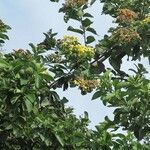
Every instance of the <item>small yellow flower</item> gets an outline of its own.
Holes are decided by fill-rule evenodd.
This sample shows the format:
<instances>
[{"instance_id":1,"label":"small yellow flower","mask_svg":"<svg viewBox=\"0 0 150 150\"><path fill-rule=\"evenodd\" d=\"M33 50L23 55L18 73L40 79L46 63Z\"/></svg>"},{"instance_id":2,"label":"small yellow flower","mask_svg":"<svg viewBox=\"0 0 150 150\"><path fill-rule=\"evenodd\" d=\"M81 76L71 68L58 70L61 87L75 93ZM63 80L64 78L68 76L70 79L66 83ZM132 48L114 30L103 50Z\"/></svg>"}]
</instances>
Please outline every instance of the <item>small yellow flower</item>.
<instances>
[{"instance_id":1,"label":"small yellow flower","mask_svg":"<svg viewBox=\"0 0 150 150\"><path fill-rule=\"evenodd\" d=\"M64 36L64 37L60 42L60 50L66 57L67 58L71 59L69 60L73 59L71 60L75 59L86 60L86 61L91 60L92 57L93 59L94 53L94 48L83 45L80 44L78 40L79 39L73 36Z\"/></svg>"},{"instance_id":2,"label":"small yellow flower","mask_svg":"<svg viewBox=\"0 0 150 150\"><path fill-rule=\"evenodd\" d=\"M150 23L150 16L149 16L147 17L143 20L143 23L146 24Z\"/></svg>"},{"instance_id":3,"label":"small yellow flower","mask_svg":"<svg viewBox=\"0 0 150 150\"><path fill-rule=\"evenodd\" d=\"M48 70L45 70L41 72L41 74L45 74L48 75L48 73L49 75Z\"/></svg>"},{"instance_id":4,"label":"small yellow flower","mask_svg":"<svg viewBox=\"0 0 150 150\"><path fill-rule=\"evenodd\" d=\"M90 79L85 79L82 77L77 78L75 81L74 79L74 84L78 86L80 86L78 87L82 90L80 91L90 92L97 87L98 87L99 83L99 81L95 79L89 80Z\"/></svg>"}]
</instances>

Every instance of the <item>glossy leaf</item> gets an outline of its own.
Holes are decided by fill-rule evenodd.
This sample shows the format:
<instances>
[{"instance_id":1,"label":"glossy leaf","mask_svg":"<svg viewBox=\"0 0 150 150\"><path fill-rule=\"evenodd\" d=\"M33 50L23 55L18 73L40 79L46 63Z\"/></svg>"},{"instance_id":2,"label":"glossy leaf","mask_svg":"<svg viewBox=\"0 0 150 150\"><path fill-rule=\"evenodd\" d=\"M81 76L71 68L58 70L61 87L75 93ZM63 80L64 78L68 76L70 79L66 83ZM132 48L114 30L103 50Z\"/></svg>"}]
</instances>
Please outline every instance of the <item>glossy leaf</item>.
<instances>
[{"instance_id":1,"label":"glossy leaf","mask_svg":"<svg viewBox=\"0 0 150 150\"><path fill-rule=\"evenodd\" d=\"M95 38L92 36L88 36L86 42L86 44L89 44L95 41Z\"/></svg>"},{"instance_id":2,"label":"glossy leaf","mask_svg":"<svg viewBox=\"0 0 150 150\"><path fill-rule=\"evenodd\" d=\"M82 21L82 25L85 27L87 27L91 25L93 22L89 19L87 18Z\"/></svg>"},{"instance_id":3,"label":"glossy leaf","mask_svg":"<svg viewBox=\"0 0 150 150\"><path fill-rule=\"evenodd\" d=\"M83 34L83 31L79 29L76 29L71 26L69 26L67 30L69 31L76 32L76 33Z\"/></svg>"}]
</instances>

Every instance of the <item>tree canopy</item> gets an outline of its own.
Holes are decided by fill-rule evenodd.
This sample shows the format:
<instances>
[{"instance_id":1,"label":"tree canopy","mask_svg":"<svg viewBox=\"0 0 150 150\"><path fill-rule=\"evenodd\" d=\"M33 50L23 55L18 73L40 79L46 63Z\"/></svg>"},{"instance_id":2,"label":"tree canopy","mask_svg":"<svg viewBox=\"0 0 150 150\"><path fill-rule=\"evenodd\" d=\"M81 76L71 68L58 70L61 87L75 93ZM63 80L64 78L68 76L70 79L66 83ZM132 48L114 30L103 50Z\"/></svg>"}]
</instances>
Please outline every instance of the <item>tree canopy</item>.
<instances>
[{"instance_id":1,"label":"tree canopy","mask_svg":"<svg viewBox=\"0 0 150 150\"><path fill-rule=\"evenodd\" d=\"M89 10L90 7L94 7L96 0L65 0L64 2L57 0L49 0L52 2L62 3L62 7L59 9L59 13L64 13L64 22L68 23L69 20L73 20L79 23L81 27L68 26L68 30L82 35L84 43L81 42L78 37L65 35L62 39L57 39L57 34L51 29L45 34L45 39L36 45L30 43L30 49L25 50L23 49L14 50L8 53L0 53L0 145L0 149L5 150L44 150L48 149L55 150L127 150L131 149L136 150L150 150L150 79L144 75L150 73L145 69L144 64L140 63L141 59L148 59L150 62L150 11L149 0L99 0L103 5L103 14L112 16L116 26L110 28L107 34L94 45L93 43L98 36L97 30L92 27L94 17ZM91 100L99 99L105 106L114 108L114 119L111 120L108 116L104 116L105 121L98 124L94 130L88 128L90 121L88 116L88 112L85 112L83 117L77 118L73 113L73 109L65 106L68 101L64 96L62 100L55 89L62 88L64 91L73 87L78 87L82 95L86 95L94 90L94 94ZM0 23L0 47L10 38L6 34L11 28L1 20ZM132 74L130 74L121 69L121 65L125 59L132 62L138 61L140 62L135 64L136 69L131 68ZM104 60L108 60L111 66L109 69ZM124 133L120 129L125 131Z\"/></svg>"}]
</instances>

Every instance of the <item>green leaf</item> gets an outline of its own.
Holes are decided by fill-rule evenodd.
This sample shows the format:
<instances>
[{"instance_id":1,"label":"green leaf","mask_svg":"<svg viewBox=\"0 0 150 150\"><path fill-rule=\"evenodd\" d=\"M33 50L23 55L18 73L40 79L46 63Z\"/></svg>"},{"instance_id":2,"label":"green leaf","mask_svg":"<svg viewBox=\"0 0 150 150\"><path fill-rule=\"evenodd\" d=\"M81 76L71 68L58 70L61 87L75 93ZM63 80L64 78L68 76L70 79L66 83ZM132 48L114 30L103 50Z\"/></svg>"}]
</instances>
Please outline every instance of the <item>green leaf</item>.
<instances>
[{"instance_id":1,"label":"green leaf","mask_svg":"<svg viewBox=\"0 0 150 150\"><path fill-rule=\"evenodd\" d=\"M59 0L49 0L52 2L59 2Z\"/></svg>"},{"instance_id":2,"label":"green leaf","mask_svg":"<svg viewBox=\"0 0 150 150\"><path fill-rule=\"evenodd\" d=\"M111 57L110 59L109 57L109 61L111 65L112 65L114 69L119 70L120 70L121 64L121 60Z\"/></svg>"},{"instance_id":3,"label":"green leaf","mask_svg":"<svg viewBox=\"0 0 150 150\"><path fill-rule=\"evenodd\" d=\"M63 148L64 145L64 142L62 138L57 134L55 134L55 136Z\"/></svg>"},{"instance_id":4,"label":"green leaf","mask_svg":"<svg viewBox=\"0 0 150 150\"><path fill-rule=\"evenodd\" d=\"M30 113L32 111L33 107L33 105L29 99L26 99L25 102L26 107L28 112Z\"/></svg>"},{"instance_id":5,"label":"green leaf","mask_svg":"<svg viewBox=\"0 0 150 150\"><path fill-rule=\"evenodd\" d=\"M62 97L64 98L60 101L64 104L68 102L68 100L66 97Z\"/></svg>"},{"instance_id":6,"label":"green leaf","mask_svg":"<svg viewBox=\"0 0 150 150\"><path fill-rule=\"evenodd\" d=\"M1 59L0 60L0 68L8 68L9 66L9 65L5 60Z\"/></svg>"},{"instance_id":7,"label":"green leaf","mask_svg":"<svg viewBox=\"0 0 150 150\"><path fill-rule=\"evenodd\" d=\"M85 4L82 9L83 10L87 9L88 7L89 6Z\"/></svg>"},{"instance_id":8,"label":"green leaf","mask_svg":"<svg viewBox=\"0 0 150 150\"><path fill-rule=\"evenodd\" d=\"M90 14L88 13L86 13L82 16L84 17L88 17L92 18L94 17Z\"/></svg>"},{"instance_id":9,"label":"green leaf","mask_svg":"<svg viewBox=\"0 0 150 150\"><path fill-rule=\"evenodd\" d=\"M69 31L75 32L81 34L83 34L83 31L79 29L76 29L71 26L70 26L66 29Z\"/></svg>"},{"instance_id":10,"label":"green leaf","mask_svg":"<svg viewBox=\"0 0 150 150\"><path fill-rule=\"evenodd\" d=\"M33 43L29 43L29 45L32 49L33 53L36 53L37 52L37 48L36 47Z\"/></svg>"},{"instance_id":11,"label":"green leaf","mask_svg":"<svg viewBox=\"0 0 150 150\"><path fill-rule=\"evenodd\" d=\"M12 124L8 124L10 125L5 125L5 130L9 130L13 128Z\"/></svg>"},{"instance_id":12,"label":"green leaf","mask_svg":"<svg viewBox=\"0 0 150 150\"><path fill-rule=\"evenodd\" d=\"M32 103L34 103L36 99L36 98L35 94L28 94L24 96Z\"/></svg>"},{"instance_id":13,"label":"green leaf","mask_svg":"<svg viewBox=\"0 0 150 150\"><path fill-rule=\"evenodd\" d=\"M90 27L89 27L85 30L88 31L96 35L97 35L97 34L96 30Z\"/></svg>"},{"instance_id":14,"label":"green leaf","mask_svg":"<svg viewBox=\"0 0 150 150\"><path fill-rule=\"evenodd\" d=\"M92 63L90 67L90 72L93 74L99 74L103 72L105 72L105 65L99 61L95 61L97 62Z\"/></svg>"},{"instance_id":15,"label":"green leaf","mask_svg":"<svg viewBox=\"0 0 150 150\"><path fill-rule=\"evenodd\" d=\"M82 21L82 25L85 27L87 27L91 25L93 22L89 19L87 18Z\"/></svg>"},{"instance_id":16,"label":"green leaf","mask_svg":"<svg viewBox=\"0 0 150 150\"><path fill-rule=\"evenodd\" d=\"M0 38L4 39L5 41L5 39L9 40L9 37L7 35L0 33Z\"/></svg>"},{"instance_id":17,"label":"green leaf","mask_svg":"<svg viewBox=\"0 0 150 150\"><path fill-rule=\"evenodd\" d=\"M97 0L91 0L90 5L93 5L96 1Z\"/></svg>"},{"instance_id":18,"label":"green leaf","mask_svg":"<svg viewBox=\"0 0 150 150\"><path fill-rule=\"evenodd\" d=\"M85 119L89 119L89 116L87 111L84 111L84 117Z\"/></svg>"},{"instance_id":19,"label":"green leaf","mask_svg":"<svg viewBox=\"0 0 150 150\"><path fill-rule=\"evenodd\" d=\"M0 43L5 43L5 41L4 40L0 40Z\"/></svg>"},{"instance_id":20,"label":"green leaf","mask_svg":"<svg viewBox=\"0 0 150 150\"><path fill-rule=\"evenodd\" d=\"M94 100L98 98L100 98L101 94L100 91L96 91L98 92L95 92L92 98L92 100Z\"/></svg>"},{"instance_id":21,"label":"green leaf","mask_svg":"<svg viewBox=\"0 0 150 150\"><path fill-rule=\"evenodd\" d=\"M58 94L56 93L58 92L52 91L51 92L52 96L53 96L55 101L60 101L60 98Z\"/></svg>"},{"instance_id":22,"label":"green leaf","mask_svg":"<svg viewBox=\"0 0 150 150\"><path fill-rule=\"evenodd\" d=\"M86 42L86 44L89 44L95 41L95 38L92 36L88 36Z\"/></svg>"},{"instance_id":23,"label":"green leaf","mask_svg":"<svg viewBox=\"0 0 150 150\"><path fill-rule=\"evenodd\" d=\"M45 74L41 73L40 75L42 78L47 80L48 81L53 81L54 80L52 76L48 74Z\"/></svg>"},{"instance_id":24,"label":"green leaf","mask_svg":"<svg viewBox=\"0 0 150 150\"><path fill-rule=\"evenodd\" d=\"M45 137L41 134L39 132L39 135L42 141L45 141Z\"/></svg>"},{"instance_id":25,"label":"green leaf","mask_svg":"<svg viewBox=\"0 0 150 150\"><path fill-rule=\"evenodd\" d=\"M35 85L38 89L40 86L40 76L37 74L35 74Z\"/></svg>"},{"instance_id":26,"label":"green leaf","mask_svg":"<svg viewBox=\"0 0 150 150\"><path fill-rule=\"evenodd\" d=\"M24 79L20 79L20 83L21 85L25 85L30 81L25 79ZM18 74L18 78L19 78L19 74L18 73L16 76L16 78Z\"/></svg>"}]
</instances>

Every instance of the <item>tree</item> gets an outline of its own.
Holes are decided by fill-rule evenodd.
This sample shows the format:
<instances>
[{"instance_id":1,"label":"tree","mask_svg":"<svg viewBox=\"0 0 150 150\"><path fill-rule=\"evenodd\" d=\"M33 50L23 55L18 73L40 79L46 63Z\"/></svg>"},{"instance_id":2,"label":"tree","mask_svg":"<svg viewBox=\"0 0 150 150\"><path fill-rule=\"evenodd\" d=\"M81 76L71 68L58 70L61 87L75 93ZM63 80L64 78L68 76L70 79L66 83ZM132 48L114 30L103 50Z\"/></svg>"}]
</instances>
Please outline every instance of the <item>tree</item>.
<instances>
[{"instance_id":1,"label":"tree","mask_svg":"<svg viewBox=\"0 0 150 150\"><path fill-rule=\"evenodd\" d=\"M0 143L0 148L3 150L9 149L13 150L20 149L27 150L56 149L98 150L126 150L130 149L139 150L149 150L150 144L150 80L145 77L146 70L143 64L136 65L137 70L131 69L135 75L128 74L121 70L122 59L127 57L130 61L140 60L144 57L150 59L149 50L150 52L150 21L148 0L141 1L137 0L133 1L129 0L125 1L117 0L110 1L106 0L102 0L103 6L103 13L112 16L117 26L109 29L109 34L104 36L95 46L91 46L97 35L97 31L93 28L91 19L94 17L87 9L94 6L95 0L89 2L85 0L66 0L58 12L64 13L64 20L66 23L70 20L75 20L81 24L80 28L69 26L68 30L82 35L84 40L84 44L80 42L78 38L73 36L66 36L62 39L56 39L57 33L53 33L51 28L47 33L44 33L45 39L40 43L36 45L30 43L31 49L27 50L19 49L6 54L1 53L0 58ZM95 89L96 91L92 98L93 100L99 98L106 107L114 107L114 119L112 120L105 116L105 121L96 126L95 130L88 129L89 120L87 111L83 117L78 118L72 113L72 109L65 106L68 101L65 97L62 100L54 89L61 88L64 90L78 86L83 95L89 93ZM8 40L7 31L11 28L0 21L0 44L2 45L7 38ZM104 60L109 60L112 68L106 68ZM124 134L116 130L121 128L127 132ZM53 2L60 2L57 0L50 0Z\"/></svg>"}]
</instances>

